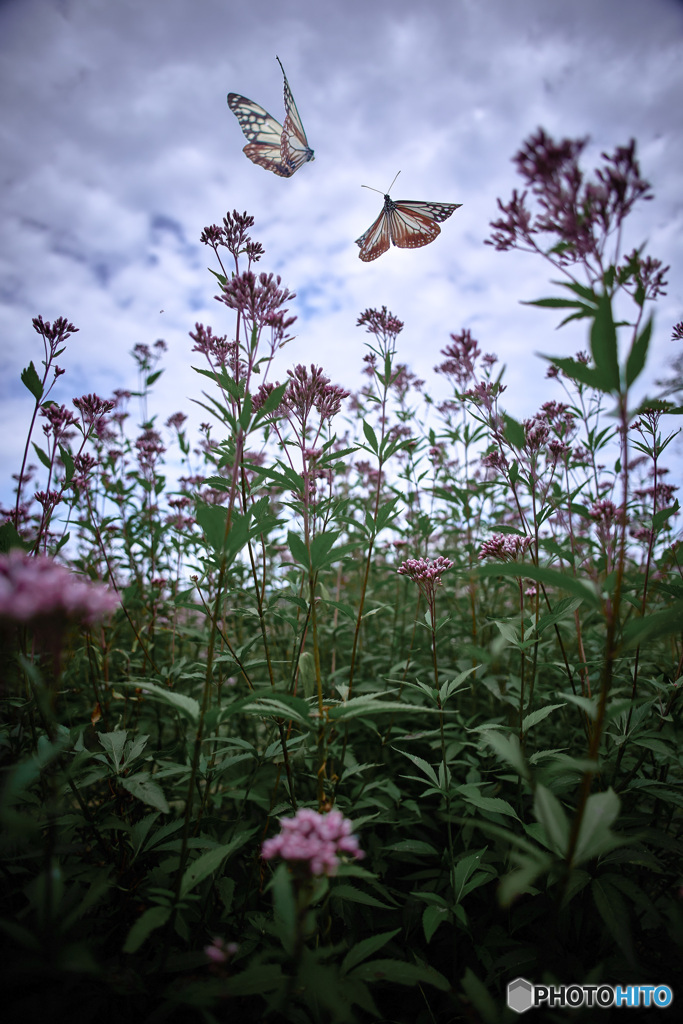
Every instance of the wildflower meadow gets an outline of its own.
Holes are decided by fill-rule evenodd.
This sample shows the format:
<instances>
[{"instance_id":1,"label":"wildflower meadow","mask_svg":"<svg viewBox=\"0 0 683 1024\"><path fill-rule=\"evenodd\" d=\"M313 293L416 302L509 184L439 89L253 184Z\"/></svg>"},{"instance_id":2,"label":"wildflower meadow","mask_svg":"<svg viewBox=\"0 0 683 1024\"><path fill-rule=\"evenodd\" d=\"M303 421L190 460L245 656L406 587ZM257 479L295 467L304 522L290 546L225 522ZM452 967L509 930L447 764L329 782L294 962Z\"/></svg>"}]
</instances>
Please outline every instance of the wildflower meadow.
<instances>
[{"instance_id":1,"label":"wildflower meadow","mask_svg":"<svg viewBox=\"0 0 683 1024\"><path fill-rule=\"evenodd\" d=\"M274 380L273 359L293 338L295 285L269 273L255 217L234 211L200 235L215 264L216 324L189 324L187 366L204 419L197 437L188 436L184 412L157 423L155 385L163 373L164 342L134 349L140 389L77 397L66 407L50 397L69 364L69 339L78 328L66 318L33 320L37 346L21 376L33 414L12 502L0 527L2 1021L321 1024L502 1024L519 1018L506 995L515 978L546 986L669 985L674 1007L623 1010L624 1018L665 1019L683 998L682 579L677 488L667 473L683 381L681 357L645 400L640 385L667 268L643 249L622 252L623 222L651 194L631 142L582 169L585 140L553 140L540 128L514 157L523 187L492 211L489 239L503 261L529 250L548 264L548 295L519 297L585 329L586 351L547 363L555 394L521 423L506 412L504 373L469 329L446 323L436 372L450 392L440 403L401 359L401 310L359 310L358 327L366 344L363 387L353 394L318 366L293 362L284 381ZM531 1021L611 1020L611 1010L584 1005L533 1008ZM683 323L665 327L681 342Z\"/></svg>"}]
</instances>

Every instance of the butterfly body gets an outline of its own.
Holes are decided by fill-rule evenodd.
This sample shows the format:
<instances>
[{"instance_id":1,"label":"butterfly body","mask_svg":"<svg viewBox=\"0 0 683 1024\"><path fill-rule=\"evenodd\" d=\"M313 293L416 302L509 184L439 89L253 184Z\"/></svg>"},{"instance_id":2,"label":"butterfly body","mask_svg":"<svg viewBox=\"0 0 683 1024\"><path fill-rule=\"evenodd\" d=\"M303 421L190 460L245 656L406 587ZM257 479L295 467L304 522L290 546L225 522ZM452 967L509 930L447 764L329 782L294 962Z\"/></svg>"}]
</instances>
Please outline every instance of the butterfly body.
<instances>
[{"instance_id":1,"label":"butterfly body","mask_svg":"<svg viewBox=\"0 0 683 1024\"><path fill-rule=\"evenodd\" d=\"M416 248L431 243L440 233L439 223L445 220L463 204L449 204L413 201L394 201L388 194L384 194L384 204L382 212L371 226L356 242L360 248L359 258L366 262L372 261L388 250L391 244L403 248Z\"/></svg>"},{"instance_id":2,"label":"butterfly body","mask_svg":"<svg viewBox=\"0 0 683 1024\"><path fill-rule=\"evenodd\" d=\"M239 94L229 93L227 99L228 105L237 118L248 143L243 150L250 160L281 177L290 177L305 163L314 159L314 152L309 146L301 120L283 68L278 58L283 73L284 83L285 118L283 126L257 103Z\"/></svg>"}]
</instances>

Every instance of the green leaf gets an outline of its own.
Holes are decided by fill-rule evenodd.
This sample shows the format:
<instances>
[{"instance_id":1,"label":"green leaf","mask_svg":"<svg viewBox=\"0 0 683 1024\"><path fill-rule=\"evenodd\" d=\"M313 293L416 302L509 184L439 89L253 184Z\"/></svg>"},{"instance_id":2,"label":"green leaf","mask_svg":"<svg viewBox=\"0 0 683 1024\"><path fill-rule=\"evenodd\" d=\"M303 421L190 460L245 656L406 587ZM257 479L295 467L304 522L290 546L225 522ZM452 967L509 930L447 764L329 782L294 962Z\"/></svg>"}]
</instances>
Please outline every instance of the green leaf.
<instances>
[{"instance_id":1,"label":"green leaf","mask_svg":"<svg viewBox=\"0 0 683 1024\"><path fill-rule=\"evenodd\" d=\"M607 791L590 795L586 803L572 862L573 866L580 864L620 845L626 841L612 834L610 827L618 817L620 808L620 799L610 787Z\"/></svg>"},{"instance_id":2,"label":"green leaf","mask_svg":"<svg viewBox=\"0 0 683 1024\"><path fill-rule=\"evenodd\" d=\"M131 687L141 688L144 696L154 700L158 700L174 708L193 724L197 724L199 717L199 704L197 700L184 694L157 685L143 680L120 680L115 683L117 687Z\"/></svg>"},{"instance_id":3,"label":"green leaf","mask_svg":"<svg viewBox=\"0 0 683 1024\"><path fill-rule=\"evenodd\" d=\"M32 441L32 445L42 465L49 470L51 468L51 464L50 459L46 452L36 444Z\"/></svg>"},{"instance_id":4,"label":"green leaf","mask_svg":"<svg viewBox=\"0 0 683 1024\"><path fill-rule=\"evenodd\" d=\"M602 391L609 390L603 386L604 384L603 377L594 367L588 366L582 362L569 358L563 358L548 356L542 356L561 370L571 379L591 388Z\"/></svg>"},{"instance_id":5,"label":"green leaf","mask_svg":"<svg viewBox=\"0 0 683 1024\"><path fill-rule=\"evenodd\" d=\"M240 973L221 982L221 995L225 994L234 998L244 996L257 995L261 996L265 993L269 993L279 988L283 979L281 966L277 964L267 964L257 963L250 966Z\"/></svg>"},{"instance_id":6,"label":"green leaf","mask_svg":"<svg viewBox=\"0 0 683 1024\"><path fill-rule=\"evenodd\" d=\"M504 563L479 566L473 571L473 575L481 577L492 577L501 576L517 578L522 577L536 581L557 589L572 593L593 608L599 608L601 603L600 593L595 585L591 580L572 576L568 573L548 568L535 566L531 563Z\"/></svg>"},{"instance_id":7,"label":"green leaf","mask_svg":"<svg viewBox=\"0 0 683 1024\"><path fill-rule=\"evenodd\" d=\"M68 448L61 444L59 446L60 455L65 469L65 485L69 486L72 480L75 471L75 467L72 455Z\"/></svg>"},{"instance_id":8,"label":"green leaf","mask_svg":"<svg viewBox=\"0 0 683 1024\"><path fill-rule=\"evenodd\" d=\"M98 733L98 738L117 774L120 769L123 757L123 753L127 737L127 730L120 730L115 732L103 733Z\"/></svg>"},{"instance_id":9,"label":"green leaf","mask_svg":"<svg viewBox=\"0 0 683 1024\"><path fill-rule=\"evenodd\" d=\"M509 907L517 897L524 893L530 892L532 884L539 875L550 868L552 863L550 858L537 852L531 854L519 854L515 853L513 858L518 866L502 878L498 887L498 901L502 907Z\"/></svg>"},{"instance_id":10,"label":"green leaf","mask_svg":"<svg viewBox=\"0 0 683 1024\"><path fill-rule=\"evenodd\" d=\"M223 551L226 536L227 508L221 505L210 505L201 501L197 500L196 505L196 518L212 550L219 553Z\"/></svg>"},{"instance_id":11,"label":"green leaf","mask_svg":"<svg viewBox=\"0 0 683 1024\"><path fill-rule=\"evenodd\" d=\"M631 965L635 964L629 913L623 898L617 889L605 879L595 878L591 886L594 902L608 930L625 955Z\"/></svg>"},{"instance_id":12,"label":"green leaf","mask_svg":"<svg viewBox=\"0 0 683 1024\"><path fill-rule=\"evenodd\" d=\"M648 611L647 616L629 621L624 628L621 649L625 651L633 649L646 641L673 634L680 633L681 625L683 621L683 601L677 600L664 610L652 613Z\"/></svg>"},{"instance_id":13,"label":"green leaf","mask_svg":"<svg viewBox=\"0 0 683 1024\"><path fill-rule=\"evenodd\" d=\"M247 434L252 414L252 400L250 394L245 394L243 401L243 405L242 410L239 416L239 422L240 426L245 433Z\"/></svg>"},{"instance_id":14,"label":"green leaf","mask_svg":"<svg viewBox=\"0 0 683 1024\"><path fill-rule=\"evenodd\" d=\"M393 959L380 959L367 961L356 968L351 973L351 977L371 982L384 981L404 985L414 985L425 982L445 991L450 988L450 984L444 976L432 968Z\"/></svg>"},{"instance_id":15,"label":"green leaf","mask_svg":"<svg viewBox=\"0 0 683 1024\"><path fill-rule=\"evenodd\" d=\"M542 785L537 784L534 802L534 813L544 830L550 845L560 856L565 856L567 851L569 839L569 824L561 804L551 791Z\"/></svg>"},{"instance_id":16,"label":"green leaf","mask_svg":"<svg viewBox=\"0 0 683 1024\"><path fill-rule=\"evenodd\" d=\"M28 367L23 370L21 374L21 380L36 400L38 403L42 399L43 391L42 384L32 361L31 360Z\"/></svg>"},{"instance_id":17,"label":"green leaf","mask_svg":"<svg viewBox=\"0 0 683 1024\"><path fill-rule=\"evenodd\" d=\"M459 902L464 894L464 888L467 881L470 877L481 865L481 858L489 847L485 847L460 859L455 866L453 874L453 882L456 902Z\"/></svg>"},{"instance_id":18,"label":"green leaf","mask_svg":"<svg viewBox=\"0 0 683 1024\"><path fill-rule=\"evenodd\" d=\"M348 883L340 883L330 887L330 897L338 900L357 903L369 906L385 909L392 909L390 905L380 901L373 896L355 887Z\"/></svg>"},{"instance_id":19,"label":"green leaf","mask_svg":"<svg viewBox=\"0 0 683 1024\"><path fill-rule=\"evenodd\" d=\"M431 844L424 841L415 839L404 839L382 848L388 852L408 853L421 856L435 856L440 854Z\"/></svg>"},{"instance_id":20,"label":"green leaf","mask_svg":"<svg viewBox=\"0 0 683 1024\"><path fill-rule=\"evenodd\" d=\"M393 715L409 713L418 716L422 716L432 713L437 713L437 708L430 709L420 705L405 704L389 699L381 699L372 695L365 695L360 697L355 697L331 708L328 715L331 720L344 720L382 713L389 713Z\"/></svg>"},{"instance_id":21,"label":"green leaf","mask_svg":"<svg viewBox=\"0 0 683 1024\"><path fill-rule=\"evenodd\" d=\"M309 553L305 543L297 534L290 531L288 533L288 546L294 562L302 566L308 571L310 568L310 562Z\"/></svg>"},{"instance_id":22,"label":"green leaf","mask_svg":"<svg viewBox=\"0 0 683 1024\"><path fill-rule=\"evenodd\" d=\"M341 965L341 972L344 974L350 971L369 956L376 952L399 933L401 928L395 930L372 935L367 938L362 940L353 946L346 955Z\"/></svg>"},{"instance_id":23,"label":"green leaf","mask_svg":"<svg viewBox=\"0 0 683 1024\"><path fill-rule=\"evenodd\" d=\"M377 453L379 449L377 438L374 430L370 424L365 420L362 421L362 426L365 437L370 447L374 453Z\"/></svg>"},{"instance_id":24,"label":"green leaf","mask_svg":"<svg viewBox=\"0 0 683 1024\"><path fill-rule=\"evenodd\" d=\"M271 885L273 892L275 929L285 951L291 956L294 951L296 940L296 905L291 878L286 864L282 863L277 868L274 874Z\"/></svg>"},{"instance_id":25,"label":"green leaf","mask_svg":"<svg viewBox=\"0 0 683 1024\"><path fill-rule=\"evenodd\" d=\"M573 703L583 710L587 716L593 720L597 718L598 702L597 697L586 697L571 693L564 693L559 694L564 697L568 703Z\"/></svg>"},{"instance_id":26,"label":"green leaf","mask_svg":"<svg viewBox=\"0 0 683 1024\"><path fill-rule=\"evenodd\" d=\"M611 301L608 294L602 294L598 300L598 307L595 313L591 333L591 348L596 370L602 381L602 389L613 393L618 391L620 382L619 372L616 330L612 314Z\"/></svg>"},{"instance_id":27,"label":"green leaf","mask_svg":"<svg viewBox=\"0 0 683 1024\"><path fill-rule=\"evenodd\" d=\"M288 382L274 387L272 392L268 396L263 404L259 409L255 418L255 424L258 424L260 420L267 416L271 416L277 410L281 403L288 386Z\"/></svg>"},{"instance_id":28,"label":"green leaf","mask_svg":"<svg viewBox=\"0 0 683 1024\"><path fill-rule=\"evenodd\" d=\"M168 813L170 809L163 791L159 784L154 782L148 772L143 772L121 779L121 784L126 790L146 804L155 808L164 813Z\"/></svg>"},{"instance_id":29,"label":"green leaf","mask_svg":"<svg viewBox=\"0 0 683 1024\"><path fill-rule=\"evenodd\" d=\"M6 554L13 548L17 547L27 551L30 547L24 542L13 524L8 522L0 525L0 553Z\"/></svg>"},{"instance_id":30,"label":"green leaf","mask_svg":"<svg viewBox=\"0 0 683 1024\"><path fill-rule=\"evenodd\" d=\"M499 1024L500 1017L496 1003L489 990L474 973L471 968L467 968L461 982L465 994L476 1010L484 1024Z\"/></svg>"},{"instance_id":31,"label":"green leaf","mask_svg":"<svg viewBox=\"0 0 683 1024\"><path fill-rule=\"evenodd\" d=\"M511 816L518 820L518 815L508 801L497 797L487 797L481 794L478 788L475 784L466 784L458 787L459 792L461 792L467 802L481 809L500 814Z\"/></svg>"},{"instance_id":32,"label":"green leaf","mask_svg":"<svg viewBox=\"0 0 683 1024\"><path fill-rule=\"evenodd\" d=\"M579 893L591 880L591 875L582 869L575 868L571 870L562 901L562 907L567 906L573 897Z\"/></svg>"},{"instance_id":33,"label":"green leaf","mask_svg":"<svg viewBox=\"0 0 683 1024\"><path fill-rule=\"evenodd\" d=\"M645 364L652 330L653 320L651 315L642 332L638 335L628 356L626 368L626 386L630 387L639 376Z\"/></svg>"},{"instance_id":34,"label":"green leaf","mask_svg":"<svg viewBox=\"0 0 683 1024\"><path fill-rule=\"evenodd\" d=\"M525 733L532 727L544 719L553 711L567 705L564 703L559 704L553 704L537 710L524 717L522 724L522 730Z\"/></svg>"},{"instance_id":35,"label":"green leaf","mask_svg":"<svg viewBox=\"0 0 683 1024\"><path fill-rule=\"evenodd\" d=\"M227 914L229 914L231 909L235 890L235 879L223 877L217 883L216 888Z\"/></svg>"},{"instance_id":36,"label":"green leaf","mask_svg":"<svg viewBox=\"0 0 683 1024\"><path fill-rule=\"evenodd\" d=\"M313 539L311 543L311 567L313 571L318 570L331 562L328 556L335 542L339 536L339 531L329 531L322 533L318 533Z\"/></svg>"},{"instance_id":37,"label":"green leaf","mask_svg":"<svg viewBox=\"0 0 683 1024\"><path fill-rule=\"evenodd\" d=\"M133 954L138 950L152 932L165 924L169 919L171 912L171 907L158 906L146 910L130 929L123 948L124 953Z\"/></svg>"},{"instance_id":38,"label":"green leaf","mask_svg":"<svg viewBox=\"0 0 683 1024\"><path fill-rule=\"evenodd\" d=\"M274 716L293 720L308 728L313 728L317 725L311 717L309 704L302 698L278 691L268 690L269 696L255 696L251 694L240 700L236 701L220 711L220 722L240 712L252 716Z\"/></svg>"},{"instance_id":39,"label":"green leaf","mask_svg":"<svg viewBox=\"0 0 683 1024\"><path fill-rule=\"evenodd\" d=\"M152 826L160 815L158 811L148 815L133 825L130 835L131 843L133 848L134 856L137 856Z\"/></svg>"},{"instance_id":40,"label":"green leaf","mask_svg":"<svg viewBox=\"0 0 683 1024\"><path fill-rule=\"evenodd\" d=\"M414 754L394 748L412 761L426 776L438 789L439 785L438 777L433 767L425 760Z\"/></svg>"},{"instance_id":41,"label":"green leaf","mask_svg":"<svg viewBox=\"0 0 683 1024\"><path fill-rule=\"evenodd\" d=\"M256 830L252 830L238 834L228 843L210 850L198 857L185 871L181 884L180 894L181 898L186 895L195 887L220 868L226 859L247 842Z\"/></svg>"},{"instance_id":42,"label":"green leaf","mask_svg":"<svg viewBox=\"0 0 683 1024\"><path fill-rule=\"evenodd\" d=\"M422 921L423 929L426 943L429 944L433 936L441 923L448 920L450 917L449 908L436 905L429 905L423 910Z\"/></svg>"},{"instance_id":43,"label":"green leaf","mask_svg":"<svg viewBox=\"0 0 683 1024\"><path fill-rule=\"evenodd\" d=\"M503 415L504 423L504 435L514 449L520 450L524 447L525 441L525 432L523 427L519 422L509 415L504 413Z\"/></svg>"},{"instance_id":44,"label":"green leaf","mask_svg":"<svg viewBox=\"0 0 683 1024\"><path fill-rule=\"evenodd\" d=\"M519 737L515 734L506 734L491 728L487 728L481 732L482 740L489 745L503 762L512 766L522 778L529 779L529 770L522 752Z\"/></svg>"}]
</instances>

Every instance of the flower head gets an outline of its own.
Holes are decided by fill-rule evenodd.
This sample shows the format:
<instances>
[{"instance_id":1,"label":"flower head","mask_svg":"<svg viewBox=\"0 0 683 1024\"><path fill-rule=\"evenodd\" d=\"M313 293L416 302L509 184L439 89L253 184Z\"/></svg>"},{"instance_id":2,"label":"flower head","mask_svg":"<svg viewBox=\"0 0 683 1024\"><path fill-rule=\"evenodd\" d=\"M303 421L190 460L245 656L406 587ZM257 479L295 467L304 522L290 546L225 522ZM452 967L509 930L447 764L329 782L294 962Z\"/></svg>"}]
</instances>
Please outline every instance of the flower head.
<instances>
[{"instance_id":1,"label":"flower head","mask_svg":"<svg viewBox=\"0 0 683 1024\"><path fill-rule=\"evenodd\" d=\"M338 854L346 854L356 859L362 859L366 854L359 848L357 838L352 835L352 822L344 817L340 811L334 810L324 815L307 808L300 808L293 818L285 818L280 820L282 830L279 835L266 840L262 846L261 857L266 860L278 857L302 869L307 874L313 876L336 874L339 864Z\"/></svg>"},{"instance_id":2,"label":"flower head","mask_svg":"<svg viewBox=\"0 0 683 1024\"><path fill-rule=\"evenodd\" d=\"M215 937L212 942L204 947L204 953L213 965L226 963L239 951L239 945L234 942L226 942L222 937Z\"/></svg>"},{"instance_id":3,"label":"flower head","mask_svg":"<svg viewBox=\"0 0 683 1024\"><path fill-rule=\"evenodd\" d=\"M28 623L36 620L55 619L74 621L92 624L119 606L119 599L109 588L80 578L68 569L46 556L31 557L19 549L12 549L7 555L0 555L0 620Z\"/></svg>"},{"instance_id":4,"label":"flower head","mask_svg":"<svg viewBox=\"0 0 683 1024\"><path fill-rule=\"evenodd\" d=\"M494 559L505 562L516 561L523 556L527 549L531 546L532 538L528 536L514 535L508 535L499 533L494 535L482 544L480 551L478 555L479 560Z\"/></svg>"},{"instance_id":5,"label":"flower head","mask_svg":"<svg viewBox=\"0 0 683 1024\"><path fill-rule=\"evenodd\" d=\"M430 607L434 608L435 594L436 588L442 585L442 573L453 567L454 562L443 556L439 556L431 561L424 558L405 560L398 569L397 572L408 577L415 582L426 599Z\"/></svg>"}]
</instances>

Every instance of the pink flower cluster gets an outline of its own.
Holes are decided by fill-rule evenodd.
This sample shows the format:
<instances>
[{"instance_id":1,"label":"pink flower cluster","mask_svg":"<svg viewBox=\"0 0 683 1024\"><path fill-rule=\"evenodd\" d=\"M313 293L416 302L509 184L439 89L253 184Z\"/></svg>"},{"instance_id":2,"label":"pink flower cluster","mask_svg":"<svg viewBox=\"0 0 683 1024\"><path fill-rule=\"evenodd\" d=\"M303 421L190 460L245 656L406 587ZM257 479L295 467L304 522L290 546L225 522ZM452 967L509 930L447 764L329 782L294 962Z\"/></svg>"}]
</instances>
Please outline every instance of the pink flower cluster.
<instances>
[{"instance_id":1,"label":"pink flower cluster","mask_svg":"<svg viewBox=\"0 0 683 1024\"><path fill-rule=\"evenodd\" d=\"M436 589L442 585L442 573L453 567L453 563L448 557L438 556L433 561L423 558L416 559L412 558L404 560L397 572L408 577L417 584L420 591L425 598L430 609L434 612L436 596Z\"/></svg>"},{"instance_id":2,"label":"pink flower cluster","mask_svg":"<svg viewBox=\"0 0 683 1024\"><path fill-rule=\"evenodd\" d=\"M441 581L441 577L444 571L453 567L453 562L449 559L443 556L439 556L432 561L422 558L405 560L398 569L397 572L407 576L415 582L426 581L435 581L438 585Z\"/></svg>"},{"instance_id":3,"label":"pink flower cluster","mask_svg":"<svg viewBox=\"0 0 683 1024\"><path fill-rule=\"evenodd\" d=\"M19 549L12 549L8 554L0 555L0 619L26 623L37 619L60 618L91 624L119 606L119 599L112 590L104 586L81 579L65 567L46 556L31 557Z\"/></svg>"},{"instance_id":4,"label":"pink flower cluster","mask_svg":"<svg viewBox=\"0 0 683 1024\"><path fill-rule=\"evenodd\" d=\"M366 854L359 848L357 838L352 835L352 822L344 817L340 811L334 810L324 815L307 808L300 808L293 818L280 819L282 831L279 835L266 840L262 847L261 856L266 860L279 857L286 861L302 866L313 876L336 874L339 862L337 854L347 853L356 859L362 859Z\"/></svg>"},{"instance_id":5,"label":"pink flower cluster","mask_svg":"<svg viewBox=\"0 0 683 1024\"><path fill-rule=\"evenodd\" d=\"M529 536L495 534L482 544L478 557L479 561L488 558L493 558L502 561L516 561L531 545L533 539Z\"/></svg>"},{"instance_id":6,"label":"pink flower cluster","mask_svg":"<svg viewBox=\"0 0 683 1024\"><path fill-rule=\"evenodd\" d=\"M221 964L226 963L239 951L239 945L234 942L226 942L222 937L215 937L211 944L204 946L204 952L208 959L214 964Z\"/></svg>"}]
</instances>

